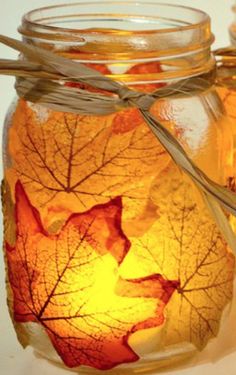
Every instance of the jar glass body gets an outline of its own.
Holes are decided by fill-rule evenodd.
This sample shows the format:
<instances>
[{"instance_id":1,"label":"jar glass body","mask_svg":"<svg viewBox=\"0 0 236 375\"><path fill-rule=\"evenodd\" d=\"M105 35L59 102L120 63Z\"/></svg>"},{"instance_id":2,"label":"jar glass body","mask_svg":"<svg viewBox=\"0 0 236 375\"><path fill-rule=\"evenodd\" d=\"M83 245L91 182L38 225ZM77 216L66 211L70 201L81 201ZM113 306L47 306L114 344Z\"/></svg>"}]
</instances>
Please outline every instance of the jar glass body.
<instances>
[{"instance_id":1,"label":"jar glass body","mask_svg":"<svg viewBox=\"0 0 236 375\"><path fill-rule=\"evenodd\" d=\"M190 180L175 164L151 131L136 107L105 116L92 116L58 112L17 98L6 117L4 137L4 177L3 194L5 229L5 249L8 272L8 291L10 311L20 342L25 346L30 345L44 357L78 372L92 372L96 370L110 370L116 373L150 372L200 351L218 334L222 321L227 325L229 318L225 311L232 299L234 274L234 257L212 219L200 193ZM118 22L122 32L113 27L101 29L103 11L101 3L94 18L95 26L85 27L91 21L87 6L77 17L68 7L59 7L54 18L50 12L55 12L54 8L41 12L41 24L34 13L24 19L20 30L26 42L42 46L70 58L81 61L137 90L151 92L170 83L187 77L202 76L211 80L214 63L210 54L211 36L207 17L187 8L169 8L159 4L154 5L164 14L157 20L143 13L138 4L131 18L108 12L112 22ZM221 100L213 84L211 88L183 97L162 98L154 103L150 110L176 137L197 165L214 180L225 185L232 171L232 136ZM55 26L68 8L70 13L65 16L70 25L82 16L82 28L69 35L64 29ZM185 17L176 27L170 14L177 10ZM139 20L144 30L134 30L134 19ZM191 39L192 54L186 53L186 40ZM158 22L159 28L155 31L147 29L152 22ZM193 29L185 26L190 15ZM153 44L158 36L159 47L153 50ZM77 87L75 83L67 82L68 86ZM169 19L164 17L168 9ZM34 16L38 23L31 22Z\"/></svg>"},{"instance_id":2,"label":"jar glass body","mask_svg":"<svg viewBox=\"0 0 236 375\"><path fill-rule=\"evenodd\" d=\"M232 45L235 45L236 41L235 43L236 37L235 38L236 34L236 28L235 24L236 19L235 14L236 10L236 6L235 4L232 8L233 13L234 17L234 19L229 28L229 32L230 40Z\"/></svg>"},{"instance_id":3,"label":"jar glass body","mask_svg":"<svg viewBox=\"0 0 236 375\"><path fill-rule=\"evenodd\" d=\"M221 81L217 89L223 103L226 114L230 122L233 133L234 141L234 169L232 177L231 189L234 191L235 189L235 185L234 180L235 182L236 154L235 152L236 148L236 128L235 124L236 116L235 108L236 104L236 91L234 87L234 76L235 74L234 63L226 61L228 60L224 56L222 69L223 73L219 76ZM236 45L236 6L233 6L232 9L234 17L234 21L232 23L229 28L229 34L231 45L234 46Z\"/></svg>"}]
</instances>

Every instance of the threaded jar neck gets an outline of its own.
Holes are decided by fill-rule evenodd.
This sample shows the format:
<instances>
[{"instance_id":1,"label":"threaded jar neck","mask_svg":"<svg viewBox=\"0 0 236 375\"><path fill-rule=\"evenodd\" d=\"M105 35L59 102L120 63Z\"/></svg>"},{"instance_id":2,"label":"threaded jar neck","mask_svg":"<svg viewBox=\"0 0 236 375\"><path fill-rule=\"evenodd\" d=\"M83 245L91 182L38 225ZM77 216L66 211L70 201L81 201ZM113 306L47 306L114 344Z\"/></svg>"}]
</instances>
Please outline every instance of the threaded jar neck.
<instances>
[{"instance_id":1,"label":"threaded jar neck","mask_svg":"<svg viewBox=\"0 0 236 375\"><path fill-rule=\"evenodd\" d=\"M210 19L207 14L199 10L182 6L169 5L153 1L139 0L135 2L129 0L125 1L81 2L73 4L60 5L33 10L24 16L19 30L26 42L50 49L60 54L84 63L88 62L92 64L109 64L117 78L126 82L130 79L123 74L130 66L141 63L157 62L164 67L161 71L156 73L152 80L161 81L183 78L204 74L214 69L215 62L211 54L211 45L214 39L211 29ZM145 81L149 77L139 77L139 81Z\"/></svg>"}]
</instances>

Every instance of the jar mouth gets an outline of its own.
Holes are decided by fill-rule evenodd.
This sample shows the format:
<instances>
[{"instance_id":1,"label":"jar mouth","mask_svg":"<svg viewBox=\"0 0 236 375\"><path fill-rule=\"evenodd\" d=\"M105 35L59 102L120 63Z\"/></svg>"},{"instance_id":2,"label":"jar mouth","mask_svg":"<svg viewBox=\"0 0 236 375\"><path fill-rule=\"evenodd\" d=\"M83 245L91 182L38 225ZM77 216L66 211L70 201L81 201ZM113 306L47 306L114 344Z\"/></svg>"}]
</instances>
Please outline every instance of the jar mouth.
<instances>
[{"instance_id":1,"label":"jar mouth","mask_svg":"<svg viewBox=\"0 0 236 375\"><path fill-rule=\"evenodd\" d=\"M96 22L98 17L101 17L100 23L108 22L107 16L110 17L109 21L113 23L113 28L115 31L114 23L123 17L126 19L126 26L131 22L139 24L139 28L132 29L138 34L175 32L181 30L194 29L210 22L209 16L203 11L190 7L180 5L166 4L159 2L147 2L143 0L135 2L128 0L126 1L113 1L91 2L81 2L44 7L33 10L27 13L23 17L23 26L40 27L46 31L70 33L80 33L87 29L84 25L87 19L91 24ZM113 14L116 6L118 11L123 6L127 7L128 5L132 5L134 13L120 13ZM144 6L151 10L151 8L157 12L157 15L153 14L146 15L136 12L139 8ZM105 12L100 13L92 11L97 7L102 11L102 6L113 6L113 13ZM76 16L81 23L82 29L78 23L74 28L69 24ZM175 18L169 16L170 13L176 14ZM68 21L67 26L60 25ZM20 28L20 32L24 32L24 28ZM79 13L73 13L76 9ZM177 16L181 13L181 19ZM124 18L121 23L125 24ZM142 13L145 11L142 7ZM112 32L111 29L107 32ZM143 28L141 31L140 26Z\"/></svg>"}]
</instances>

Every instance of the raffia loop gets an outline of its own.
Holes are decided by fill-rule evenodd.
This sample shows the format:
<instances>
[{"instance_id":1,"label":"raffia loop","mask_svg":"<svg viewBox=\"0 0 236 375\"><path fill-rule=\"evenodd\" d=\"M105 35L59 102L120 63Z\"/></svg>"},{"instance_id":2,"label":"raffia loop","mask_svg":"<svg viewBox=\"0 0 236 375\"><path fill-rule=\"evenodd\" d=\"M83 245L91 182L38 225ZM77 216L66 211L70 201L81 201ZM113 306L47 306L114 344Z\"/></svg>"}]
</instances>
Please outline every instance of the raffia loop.
<instances>
[{"instance_id":1,"label":"raffia loop","mask_svg":"<svg viewBox=\"0 0 236 375\"><path fill-rule=\"evenodd\" d=\"M156 100L167 97L179 97L197 94L209 89L212 84L208 78L200 77L187 79L161 88L150 94L137 92L121 84L82 64L57 55L49 51L0 35L0 42L20 52L24 55L25 60L0 60L0 74L17 76L16 89L19 96L31 102L37 103L55 110L60 111L92 115L106 115L128 107L138 107L147 124L178 166L189 176L202 193L208 207L231 248L236 252L236 238L222 208L223 207L236 217L236 194L214 182L201 170L195 164L188 156L179 142L159 121L150 114L149 109ZM104 94L91 92L77 88L68 87L64 84L66 81L82 83L104 91ZM108 96L106 92L113 94ZM219 50L216 55L220 55Z\"/></svg>"},{"instance_id":2,"label":"raffia loop","mask_svg":"<svg viewBox=\"0 0 236 375\"><path fill-rule=\"evenodd\" d=\"M121 86L117 92L118 97L122 100L123 107L125 107L125 103L127 102L127 107L134 106L144 110L149 110L152 105L157 100L150 94L145 94L136 92L130 89L126 86Z\"/></svg>"},{"instance_id":3,"label":"raffia loop","mask_svg":"<svg viewBox=\"0 0 236 375\"><path fill-rule=\"evenodd\" d=\"M227 47L223 48L220 48L214 51L214 54L218 61L218 63L226 65L231 65L235 66L236 62L236 51L235 47Z\"/></svg>"},{"instance_id":4,"label":"raffia loop","mask_svg":"<svg viewBox=\"0 0 236 375\"><path fill-rule=\"evenodd\" d=\"M162 88L150 94L137 92L119 83L84 65L57 55L51 52L35 46L26 44L8 37L0 35L0 42L22 53L27 60L0 60L0 73L2 74L15 76L19 78L16 82L16 90L19 96L27 100L41 104L56 110L83 114L102 115L113 113L118 110L132 106L148 110L154 101L160 98L172 96L185 96L189 94L193 95L207 89L211 86L211 82L203 77L185 80ZM102 94L98 94L76 88L69 88L64 85L65 81L75 82L85 84L114 94L114 96L109 96Z\"/></svg>"}]
</instances>

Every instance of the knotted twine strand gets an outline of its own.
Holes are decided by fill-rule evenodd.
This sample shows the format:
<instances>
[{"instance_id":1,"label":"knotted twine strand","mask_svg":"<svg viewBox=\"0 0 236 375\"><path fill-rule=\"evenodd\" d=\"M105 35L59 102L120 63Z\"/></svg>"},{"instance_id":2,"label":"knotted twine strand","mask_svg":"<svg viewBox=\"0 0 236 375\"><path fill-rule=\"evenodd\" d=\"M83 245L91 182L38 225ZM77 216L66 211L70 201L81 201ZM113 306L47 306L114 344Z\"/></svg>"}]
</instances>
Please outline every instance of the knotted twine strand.
<instances>
[{"instance_id":1,"label":"knotted twine strand","mask_svg":"<svg viewBox=\"0 0 236 375\"><path fill-rule=\"evenodd\" d=\"M210 88L212 84L206 79L202 78L186 79L159 89L150 94L137 92L119 83L95 70L77 62L58 55L50 51L1 35L0 42L20 52L24 55L25 60L0 60L0 74L17 76L15 87L19 97L31 102L40 104L58 111L89 115L104 115L113 113L119 110L131 107L137 108L156 137L175 162L192 180L202 193L208 207L231 249L236 253L236 237L222 208L222 207L236 217L236 194L210 179L189 157L179 142L165 127L161 122L152 116L149 110L153 103L160 98L193 95ZM99 93L95 93L77 88L68 87L63 84L68 81L88 85L94 88L114 94L110 96Z\"/></svg>"}]
</instances>

